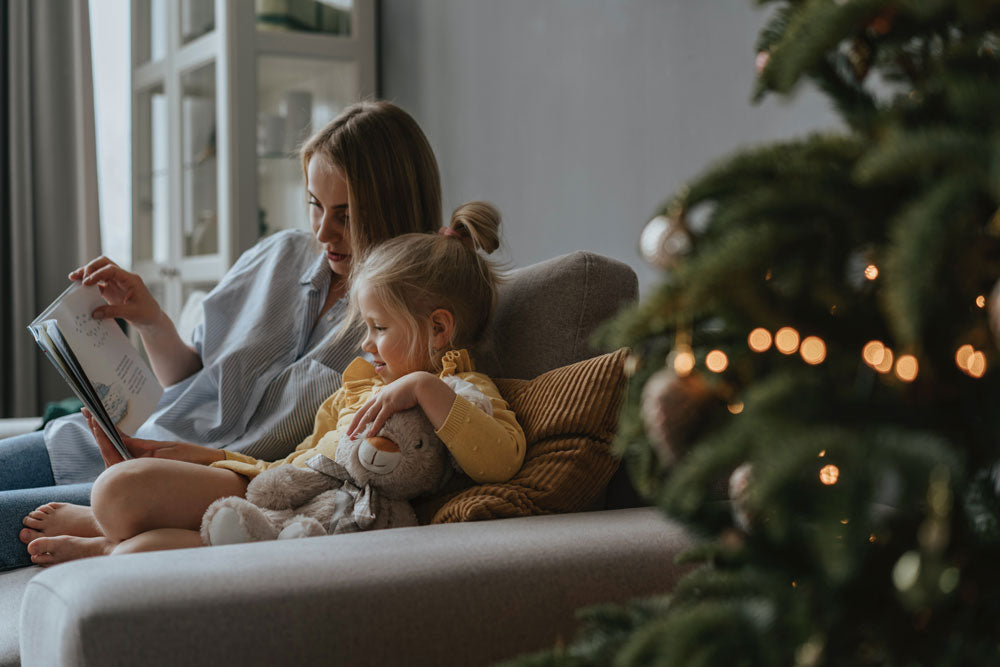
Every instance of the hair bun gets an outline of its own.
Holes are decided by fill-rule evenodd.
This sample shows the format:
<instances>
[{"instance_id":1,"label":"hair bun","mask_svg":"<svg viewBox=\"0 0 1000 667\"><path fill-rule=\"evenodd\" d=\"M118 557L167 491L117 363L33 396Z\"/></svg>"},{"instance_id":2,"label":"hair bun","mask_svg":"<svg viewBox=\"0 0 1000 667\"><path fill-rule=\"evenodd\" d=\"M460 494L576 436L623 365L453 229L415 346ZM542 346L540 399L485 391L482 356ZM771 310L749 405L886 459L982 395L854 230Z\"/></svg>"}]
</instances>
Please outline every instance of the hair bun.
<instances>
[{"instance_id":1,"label":"hair bun","mask_svg":"<svg viewBox=\"0 0 1000 667\"><path fill-rule=\"evenodd\" d=\"M491 203L482 201L472 201L463 204L456 208L451 217L449 228L455 231L458 235L470 239L474 248L485 251L488 255L499 248L500 240L499 228L501 223L501 215L498 209Z\"/></svg>"}]
</instances>

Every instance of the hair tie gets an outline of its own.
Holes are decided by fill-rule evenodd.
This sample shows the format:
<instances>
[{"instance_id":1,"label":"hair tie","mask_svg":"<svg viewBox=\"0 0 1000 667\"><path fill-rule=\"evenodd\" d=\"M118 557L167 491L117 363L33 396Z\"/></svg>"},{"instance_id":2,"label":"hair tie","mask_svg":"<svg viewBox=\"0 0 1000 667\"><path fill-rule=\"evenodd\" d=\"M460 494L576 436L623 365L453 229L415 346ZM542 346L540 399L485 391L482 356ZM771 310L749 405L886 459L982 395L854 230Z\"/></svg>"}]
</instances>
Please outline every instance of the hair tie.
<instances>
[{"instance_id":1,"label":"hair tie","mask_svg":"<svg viewBox=\"0 0 1000 667\"><path fill-rule=\"evenodd\" d=\"M450 227L443 226L438 230L438 234L444 236L449 236L457 238L462 239L462 234L456 230Z\"/></svg>"}]
</instances>

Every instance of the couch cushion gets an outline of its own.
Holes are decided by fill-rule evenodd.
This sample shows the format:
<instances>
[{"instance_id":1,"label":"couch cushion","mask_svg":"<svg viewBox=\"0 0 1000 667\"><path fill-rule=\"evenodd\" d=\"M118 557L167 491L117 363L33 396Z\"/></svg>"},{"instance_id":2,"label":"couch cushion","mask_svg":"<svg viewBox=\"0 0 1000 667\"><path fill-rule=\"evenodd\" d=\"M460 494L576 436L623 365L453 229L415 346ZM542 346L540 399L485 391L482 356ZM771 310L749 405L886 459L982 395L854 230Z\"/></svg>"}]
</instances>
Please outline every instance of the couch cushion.
<instances>
[{"instance_id":1,"label":"couch cushion","mask_svg":"<svg viewBox=\"0 0 1000 667\"><path fill-rule=\"evenodd\" d=\"M637 276L629 266L617 260L590 252L577 251L509 272L500 286L491 339L471 352L479 370L493 377L531 379L549 370L580 361L609 350L592 348L590 338L597 326L614 315L625 305L635 300L638 292Z\"/></svg>"},{"instance_id":2,"label":"couch cushion","mask_svg":"<svg viewBox=\"0 0 1000 667\"><path fill-rule=\"evenodd\" d=\"M525 433L528 447L522 469L509 482L473 486L447 499L433 517L434 523L487 519L584 510L602 492L618 466L618 458L613 455L611 447L627 380L623 369L628 350L623 349L547 372L532 380L498 379L496 383L503 397L508 401Z\"/></svg>"}]
</instances>

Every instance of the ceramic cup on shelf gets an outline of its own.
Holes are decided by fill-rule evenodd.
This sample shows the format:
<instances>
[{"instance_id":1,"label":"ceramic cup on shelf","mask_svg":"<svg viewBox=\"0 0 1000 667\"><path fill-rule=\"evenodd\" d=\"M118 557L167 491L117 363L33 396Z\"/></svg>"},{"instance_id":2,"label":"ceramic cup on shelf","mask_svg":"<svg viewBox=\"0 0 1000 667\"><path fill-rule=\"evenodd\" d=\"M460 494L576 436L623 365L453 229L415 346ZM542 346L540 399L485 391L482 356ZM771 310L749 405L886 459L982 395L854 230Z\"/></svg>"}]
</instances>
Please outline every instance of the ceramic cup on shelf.
<instances>
[{"instance_id":1,"label":"ceramic cup on shelf","mask_svg":"<svg viewBox=\"0 0 1000 667\"><path fill-rule=\"evenodd\" d=\"M286 118L279 114L259 113L257 127L257 152L259 156L277 156L285 153Z\"/></svg>"},{"instance_id":2,"label":"ceramic cup on shelf","mask_svg":"<svg viewBox=\"0 0 1000 667\"><path fill-rule=\"evenodd\" d=\"M285 118L285 151L291 153L297 151L299 144L309 136L311 130L312 110L312 93L304 90L291 90L286 92L279 107Z\"/></svg>"}]
</instances>

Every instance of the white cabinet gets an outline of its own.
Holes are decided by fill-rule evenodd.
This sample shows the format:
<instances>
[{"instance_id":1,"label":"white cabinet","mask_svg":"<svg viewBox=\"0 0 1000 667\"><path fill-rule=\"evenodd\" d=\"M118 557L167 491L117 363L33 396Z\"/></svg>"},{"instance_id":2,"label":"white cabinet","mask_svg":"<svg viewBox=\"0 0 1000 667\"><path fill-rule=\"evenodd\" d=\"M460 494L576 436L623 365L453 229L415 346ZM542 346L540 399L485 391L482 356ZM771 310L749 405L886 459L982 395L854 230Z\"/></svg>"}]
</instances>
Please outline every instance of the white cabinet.
<instances>
[{"instance_id":1,"label":"white cabinet","mask_svg":"<svg viewBox=\"0 0 1000 667\"><path fill-rule=\"evenodd\" d=\"M267 233L308 224L301 165L295 153L299 142L350 104L375 93L375 0L132 0L132 267L143 277L167 312L175 319L190 292L212 287L242 252Z\"/></svg>"}]
</instances>

